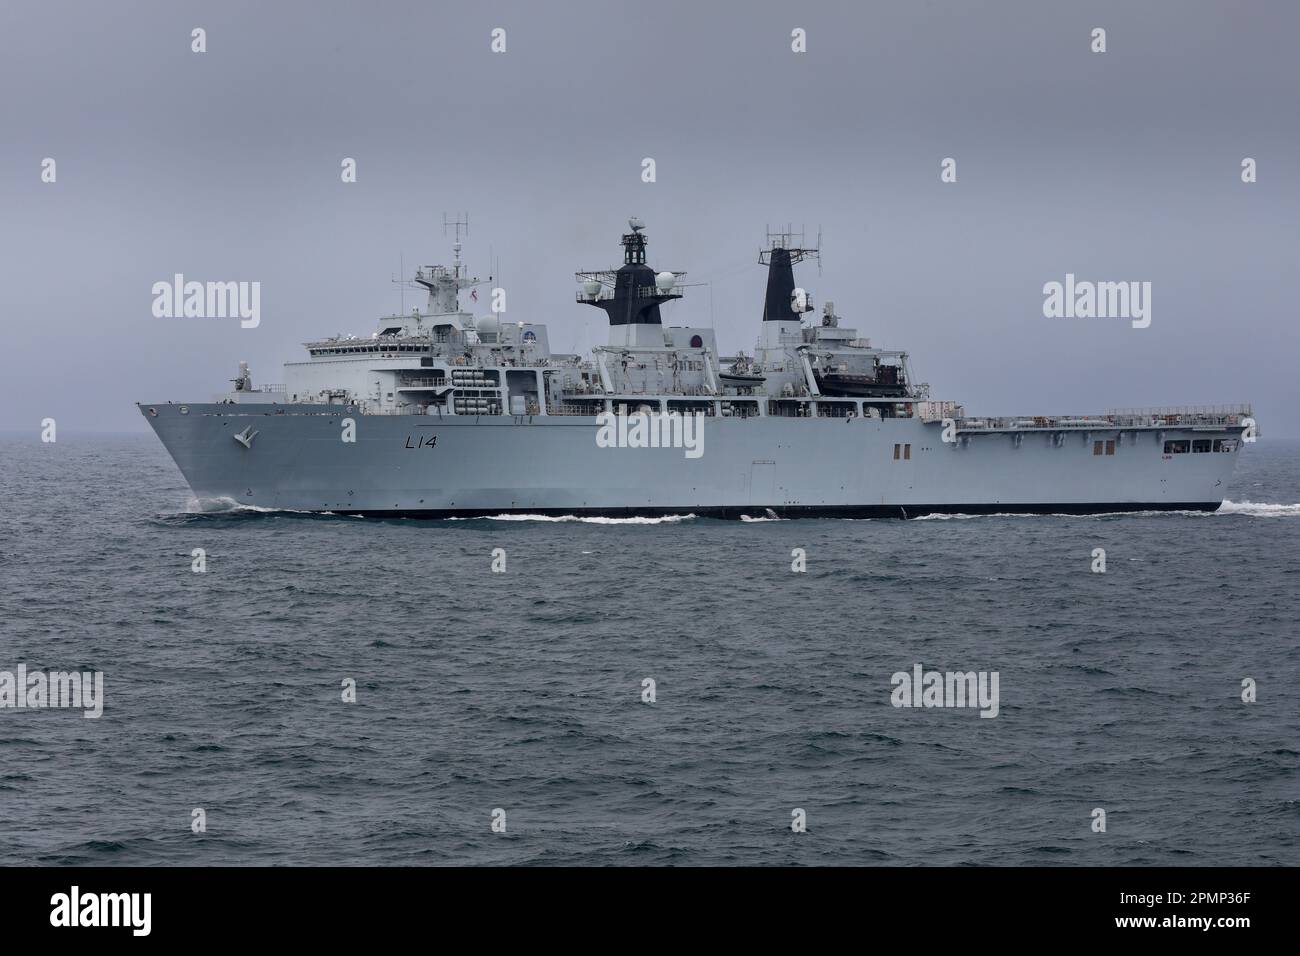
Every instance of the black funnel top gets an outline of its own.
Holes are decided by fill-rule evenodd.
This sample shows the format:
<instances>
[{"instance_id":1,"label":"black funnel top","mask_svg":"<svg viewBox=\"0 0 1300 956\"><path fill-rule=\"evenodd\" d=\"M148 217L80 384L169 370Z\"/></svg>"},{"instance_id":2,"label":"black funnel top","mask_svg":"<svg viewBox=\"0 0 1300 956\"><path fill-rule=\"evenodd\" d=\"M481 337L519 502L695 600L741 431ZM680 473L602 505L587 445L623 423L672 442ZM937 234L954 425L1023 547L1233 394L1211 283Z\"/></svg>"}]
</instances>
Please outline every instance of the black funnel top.
<instances>
[{"instance_id":1,"label":"black funnel top","mask_svg":"<svg viewBox=\"0 0 1300 956\"><path fill-rule=\"evenodd\" d=\"M799 320L800 316L792 309L792 298L795 287L790 249L775 247L770 250L763 320L768 321L790 321Z\"/></svg>"},{"instance_id":2,"label":"black funnel top","mask_svg":"<svg viewBox=\"0 0 1300 956\"><path fill-rule=\"evenodd\" d=\"M625 251L625 264L613 274L613 295L605 298L586 298L579 300L603 309L608 314L610 325L662 325L659 304L681 296L676 292L663 292L656 286L656 273L645 261L647 240L638 226L631 232L622 236L621 242ZM607 279L610 274L600 273Z\"/></svg>"}]
</instances>

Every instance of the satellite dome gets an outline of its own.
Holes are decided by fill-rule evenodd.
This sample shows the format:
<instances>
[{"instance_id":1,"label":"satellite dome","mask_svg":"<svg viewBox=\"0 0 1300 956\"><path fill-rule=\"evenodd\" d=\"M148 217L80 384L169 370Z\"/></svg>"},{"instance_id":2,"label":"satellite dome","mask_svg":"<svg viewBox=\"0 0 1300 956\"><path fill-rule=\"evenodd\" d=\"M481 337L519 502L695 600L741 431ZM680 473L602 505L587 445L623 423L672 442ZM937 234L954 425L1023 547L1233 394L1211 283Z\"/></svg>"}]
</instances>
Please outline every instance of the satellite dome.
<instances>
[{"instance_id":1,"label":"satellite dome","mask_svg":"<svg viewBox=\"0 0 1300 956\"><path fill-rule=\"evenodd\" d=\"M582 287L585 295L593 298L598 295L601 289L601 283L595 279L584 282Z\"/></svg>"},{"instance_id":2,"label":"satellite dome","mask_svg":"<svg viewBox=\"0 0 1300 956\"><path fill-rule=\"evenodd\" d=\"M661 292L667 292L673 288L676 281L676 276L671 272L665 271L657 274L655 278L656 287Z\"/></svg>"}]
</instances>

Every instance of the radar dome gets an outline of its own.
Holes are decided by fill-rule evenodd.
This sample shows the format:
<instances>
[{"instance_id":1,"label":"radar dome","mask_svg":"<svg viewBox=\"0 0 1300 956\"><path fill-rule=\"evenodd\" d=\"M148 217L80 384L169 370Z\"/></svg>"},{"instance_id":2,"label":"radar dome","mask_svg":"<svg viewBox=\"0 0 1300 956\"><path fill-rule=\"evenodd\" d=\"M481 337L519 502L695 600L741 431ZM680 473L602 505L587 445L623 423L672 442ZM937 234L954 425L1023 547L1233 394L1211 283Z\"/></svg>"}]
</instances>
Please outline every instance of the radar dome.
<instances>
[{"instance_id":1,"label":"radar dome","mask_svg":"<svg viewBox=\"0 0 1300 956\"><path fill-rule=\"evenodd\" d=\"M601 283L597 280L589 280L584 282L582 287L585 295L593 298L597 296L601 289Z\"/></svg>"},{"instance_id":2,"label":"radar dome","mask_svg":"<svg viewBox=\"0 0 1300 956\"><path fill-rule=\"evenodd\" d=\"M675 286L676 280L676 276L671 272L665 271L657 274L655 278L656 285L659 291L666 292L670 290Z\"/></svg>"}]
</instances>

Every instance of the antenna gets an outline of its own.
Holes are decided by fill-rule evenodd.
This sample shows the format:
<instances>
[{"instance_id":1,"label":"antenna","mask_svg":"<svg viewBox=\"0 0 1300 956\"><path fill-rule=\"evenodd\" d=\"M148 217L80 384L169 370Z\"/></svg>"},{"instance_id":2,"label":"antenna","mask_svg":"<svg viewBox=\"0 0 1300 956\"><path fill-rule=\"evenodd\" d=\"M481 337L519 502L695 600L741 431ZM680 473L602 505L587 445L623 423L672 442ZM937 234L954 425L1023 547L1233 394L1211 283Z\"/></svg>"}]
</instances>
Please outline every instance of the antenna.
<instances>
[{"instance_id":1,"label":"antenna","mask_svg":"<svg viewBox=\"0 0 1300 956\"><path fill-rule=\"evenodd\" d=\"M456 218L449 220L446 213L443 214L443 232L445 236L449 227L454 230L454 237L456 242L460 241L462 234L462 229L465 236L469 236L469 214L466 212L461 214L464 219Z\"/></svg>"},{"instance_id":2,"label":"antenna","mask_svg":"<svg viewBox=\"0 0 1300 956\"><path fill-rule=\"evenodd\" d=\"M807 258L818 259L820 275L820 225L817 244L813 248L806 247L806 229L802 226L797 233L791 224L787 224L785 230L781 230L779 224L776 232L768 225L767 230L767 246L760 251L759 263L765 265L769 264L772 252L779 249L788 251L791 264L800 262Z\"/></svg>"},{"instance_id":3,"label":"antenna","mask_svg":"<svg viewBox=\"0 0 1300 956\"><path fill-rule=\"evenodd\" d=\"M404 251L399 251L399 275L390 281L399 286L401 306L399 315L405 315L405 298L404 293L409 281L405 278L404 257ZM423 278L422 270L417 270L417 279Z\"/></svg>"},{"instance_id":4,"label":"antenna","mask_svg":"<svg viewBox=\"0 0 1300 956\"><path fill-rule=\"evenodd\" d=\"M460 255L462 246L461 241L462 229L467 236L469 232L469 217L467 212L463 214L463 219L456 218L449 221L444 211L443 220L443 231L446 236L448 227L452 227L454 232L454 242L452 247L454 260L452 268L454 278L459 279L461 275L462 264Z\"/></svg>"}]
</instances>

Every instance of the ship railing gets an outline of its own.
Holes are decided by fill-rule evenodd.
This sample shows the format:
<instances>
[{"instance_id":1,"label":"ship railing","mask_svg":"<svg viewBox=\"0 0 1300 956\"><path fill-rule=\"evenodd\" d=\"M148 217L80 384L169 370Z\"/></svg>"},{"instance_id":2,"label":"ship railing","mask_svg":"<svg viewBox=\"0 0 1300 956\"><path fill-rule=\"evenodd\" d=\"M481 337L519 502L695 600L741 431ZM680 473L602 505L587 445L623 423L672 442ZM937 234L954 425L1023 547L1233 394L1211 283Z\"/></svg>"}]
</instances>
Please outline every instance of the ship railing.
<instances>
[{"instance_id":1,"label":"ship railing","mask_svg":"<svg viewBox=\"0 0 1300 956\"><path fill-rule=\"evenodd\" d=\"M682 298L681 287L675 285L666 289L662 289L656 285L639 286L632 295L637 298L660 298L669 299ZM590 294L583 290L578 290L575 294L576 302L590 304L609 301L615 298L615 290L604 288L594 294Z\"/></svg>"},{"instance_id":2,"label":"ship railing","mask_svg":"<svg viewBox=\"0 0 1300 956\"><path fill-rule=\"evenodd\" d=\"M274 384L263 384L255 387L254 391L280 393L286 393L286 384L276 383Z\"/></svg>"},{"instance_id":3,"label":"ship railing","mask_svg":"<svg viewBox=\"0 0 1300 956\"><path fill-rule=\"evenodd\" d=\"M593 401L592 402L570 403L547 403L547 414L555 416L594 416L600 414L604 411L604 401Z\"/></svg>"},{"instance_id":4,"label":"ship railing","mask_svg":"<svg viewBox=\"0 0 1300 956\"><path fill-rule=\"evenodd\" d=\"M433 378L421 378L405 380L401 380L396 384L400 388L413 388L442 387L449 384L445 378L441 377Z\"/></svg>"},{"instance_id":5,"label":"ship railing","mask_svg":"<svg viewBox=\"0 0 1300 956\"><path fill-rule=\"evenodd\" d=\"M371 416L421 415L425 413L424 407L419 405L403 405L391 407L377 406L372 403L355 406L362 415Z\"/></svg>"},{"instance_id":6,"label":"ship railing","mask_svg":"<svg viewBox=\"0 0 1300 956\"><path fill-rule=\"evenodd\" d=\"M816 402L817 410L817 417L826 418L849 418L856 417L858 413L856 405L851 402L842 402L836 403L832 400L820 399Z\"/></svg>"},{"instance_id":7,"label":"ship railing","mask_svg":"<svg viewBox=\"0 0 1300 956\"><path fill-rule=\"evenodd\" d=\"M657 284L649 286L642 286L638 288L636 293L638 297L649 298L681 298L683 294L680 286L675 285L667 288L660 288Z\"/></svg>"},{"instance_id":8,"label":"ship railing","mask_svg":"<svg viewBox=\"0 0 1300 956\"><path fill-rule=\"evenodd\" d=\"M1107 409L1106 416L1141 416L1160 417L1175 416L1179 417L1198 416L1224 417L1229 416L1248 417L1252 415L1252 407L1248 402L1223 405L1202 405Z\"/></svg>"},{"instance_id":9,"label":"ship railing","mask_svg":"<svg viewBox=\"0 0 1300 956\"><path fill-rule=\"evenodd\" d=\"M1249 405L1145 409L1112 409L1105 415L1054 416L979 416L956 419L957 429L963 431L1021 430L1043 429L1084 431L1123 428L1181 427L1214 427L1227 428L1241 426L1251 413Z\"/></svg>"}]
</instances>

